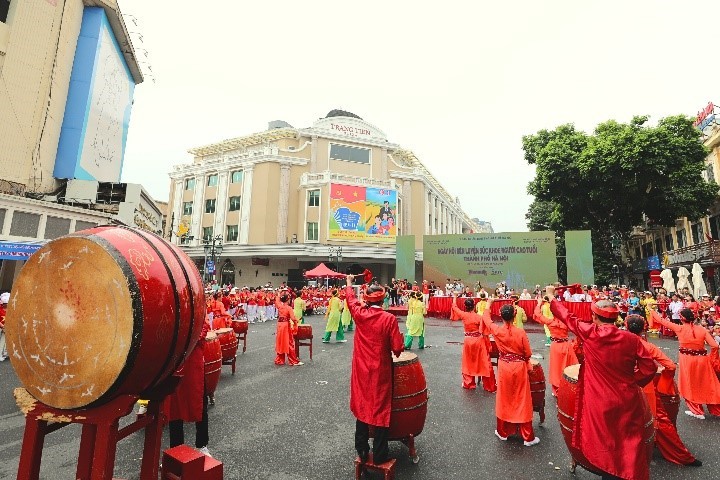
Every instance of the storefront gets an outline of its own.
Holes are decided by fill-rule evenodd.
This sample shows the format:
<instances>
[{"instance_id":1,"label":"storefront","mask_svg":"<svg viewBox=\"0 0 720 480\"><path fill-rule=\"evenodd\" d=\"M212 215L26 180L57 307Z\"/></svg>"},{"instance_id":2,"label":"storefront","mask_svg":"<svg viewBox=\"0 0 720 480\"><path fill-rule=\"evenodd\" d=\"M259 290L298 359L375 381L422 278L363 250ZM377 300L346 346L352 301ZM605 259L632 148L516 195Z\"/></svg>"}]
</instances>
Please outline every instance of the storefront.
<instances>
[{"instance_id":1,"label":"storefront","mask_svg":"<svg viewBox=\"0 0 720 480\"><path fill-rule=\"evenodd\" d=\"M718 286L720 286L720 247L720 241L710 241L674 250L667 253L663 260L664 268L670 269L673 273L673 276L676 280L679 267L684 267L689 271L691 275L689 279L692 284L694 275L699 274L693 271L693 266L697 263L702 270L701 274L706 286L708 293L713 296L718 295Z\"/></svg>"}]
</instances>

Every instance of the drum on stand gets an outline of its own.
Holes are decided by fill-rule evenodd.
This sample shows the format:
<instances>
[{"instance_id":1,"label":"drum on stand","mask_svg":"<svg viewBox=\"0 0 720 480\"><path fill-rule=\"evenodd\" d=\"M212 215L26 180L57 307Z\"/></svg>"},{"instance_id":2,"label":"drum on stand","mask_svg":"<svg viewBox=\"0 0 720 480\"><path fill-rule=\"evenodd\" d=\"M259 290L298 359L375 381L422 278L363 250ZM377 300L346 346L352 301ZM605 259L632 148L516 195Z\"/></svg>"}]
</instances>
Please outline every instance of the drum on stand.
<instances>
[{"instance_id":1,"label":"drum on stand","mask_svg":"<svg viewBox=\"0 0 720 480\"><path fill-rule=\"evenodd\" d=\"M214 332L209 332L206 338L206 342L203 351L205 362L205 394L212 398L216 390L220 377L222 365L222 354L220 342L217 336Z\"/></svg>"},{"instance_id":2,"label":"drum on stand","mask_svg":"<svg viewBox=\"0 0 720 480\"><path fill-rule=\"evenodd\" d=\"M248 332L249 323L247 319L232 319L232 328L237 335L242 335Z\"/></svg>"},{"instance_id":3,"label":"drum on stand","mask_svg":"<svg viewBox=\"0 0 720 480\"><path fill-rule=\"evenodd\" d=\"M121 395L138 395L151 392L179 368L198 340L205 316L205 304L201 280L194 264L181 250L149 232L122 226L104 226L78 232L50 241L29 258L16 279L6 318L7 347L15 372L29 393L45 405L62 409L90 408L103 404Z\"/></svg>"},{"instance_id":4,"label":"drum on stand","mask_svg":"<svg viewBox=\"0 0 720 480\"><path fill-rule=\"evenodd\" d=\"M220 328L215 331L220 343L223 363L228 362L235 359L236 355L237 355L238 341L232 328Z\"/></svg>"},{"instance_id":5,"label":"drum on stand","mask_svg":"<svg viewBox=\"0 0 720 480\"><path fill-rule=\"evenodd\" d=\"M545 404L546 382L545 376L542 367L538 361L531 358L530 363L533 369L528 372L529 377L533 411L538 412L540 417L540 423L544 423L545 419Z\"/></svg>"},{"instance_id":6,"label":"drum on stand","mask_svg":"<svg viewBox=\"0 0 720 480\"><path fill-rule=\"evenodd\" d=\"M420 460L415 450L414 440L423 430L427 413L428 393L426 380L423 369L416 354L408 352L402 352L400 357L393 357L393 393L389 432L389 440L400 440L409 447L409 454L415 464Z\"/></svg>"},{"instance_id":7,"label":"drum on stand","mask_svg":"<svg viewBox=\"0 0 720 480\"><path fill-rule=\"evenodd\" d=\"M297 326L297 331L296 338L300 340L311 339L313 338L312 326L308 324L301 324Z\"/></svg>"},{"instance_id":8,"label":"drum on stand","mask_svg":"<svg viewBox=\"0 0 720 480\"><path fill-rule=\"evenodd\" d=\"M578 388L578 381L580 365L576 364L565 368L562 379L558 388L557 399L558 418L564 439L573 460L573 464L572 471L577 463L587 470L598 475L603 475L604 472L590 463L580 450L572 446L572 438L575 427L575 416L576 412L575 408ZM647 402L644 402L646 406L645 412L646 428L644 435L645 440L645 445L648 450L648 458L650 458L654 444L652 440L654 436L654 423L652 420L652 414L647 406Z\"/></svg>"}]
</instances>

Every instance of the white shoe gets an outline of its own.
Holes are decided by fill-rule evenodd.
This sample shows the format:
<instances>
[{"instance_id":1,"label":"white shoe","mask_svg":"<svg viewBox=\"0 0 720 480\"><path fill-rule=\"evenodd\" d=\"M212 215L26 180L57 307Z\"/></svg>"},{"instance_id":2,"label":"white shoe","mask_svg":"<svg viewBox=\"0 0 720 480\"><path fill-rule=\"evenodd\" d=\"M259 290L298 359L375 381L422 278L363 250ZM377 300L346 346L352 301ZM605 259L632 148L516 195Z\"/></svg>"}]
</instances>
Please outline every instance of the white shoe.
<instances>
[{"instance_id":1,"label":"white shoe","mask_svg":"<svg viewBox=\"0 0 720 480\"><path fill-rule=\"evenodd\" d=\"M5 361L8 357L5 356L1 356L0 358L0 362Z\"/></svg>"},{"instance_id":2,"label":"white shoe","mask_svg":"<svg viewBox=\"0 0 720 480\"><path fill-rule=\"evenodd\" d=\"M338 343L345 343L348 341L344 339L345 340L339 340Z\"/></svg>"},{"instance_id":3,"label":"white shoe","mask_svg":"<svg viewBox=\"0 0 720 480\"><path fill-rule=\"evenodd\" d=\"M499 434L497 430L495 430L495 434L500 440L505 441L507 440L507 437L503 437Z\"/></svg>"},{"instance_id":4,"label":"white shoe","mask_svg":"<svg viewBox=\"0 0 720 480\"><path fill-rule=\"evenodd\" d=\"M295 364L291 364L291 366L299 366L304 365L304 362L299 362Z\"/></svg>"},{"instance_id":5,"label":"white shoe","mask_svg":"<svg viewBox=\"0 0 720 480\"><path fill-rule=\"evenodd\" d=\"M701 420L704 420L705 418L704 414L696 414L689 410L685 411L686 416L687 415Z\"/></svg>"},{"instance_id":6,"label":"white shoe","mask_svg":"<svg viewBox=\"0 0 720 480\"><path fill-rule=\"evenodd\" d=\"M536 437L531 441L524 441L524 446L529 447L538 444L540 441L541 440L537 437Z\"/></svg>"},{"instance_id":7,"label":"white shoe","mask_svg":"<svg viewBox=\"0 0 720 480\"><path fill-rule=\"evenodd\" d=\"M199 449L199 451L204 455L213 458L208 449L207 446L205 446Z\"/></svg>"},{"instance_id":8,"label":"white shoe","mask_svg":"<svg viewBox=\"0 0 720 480\"><path fill-rule=\"evenodd\" d=\"M147 410L147 406L145 405L140 405L137 412L137 415L142 415L146 414Z\"/></svg>"}]
</instances>

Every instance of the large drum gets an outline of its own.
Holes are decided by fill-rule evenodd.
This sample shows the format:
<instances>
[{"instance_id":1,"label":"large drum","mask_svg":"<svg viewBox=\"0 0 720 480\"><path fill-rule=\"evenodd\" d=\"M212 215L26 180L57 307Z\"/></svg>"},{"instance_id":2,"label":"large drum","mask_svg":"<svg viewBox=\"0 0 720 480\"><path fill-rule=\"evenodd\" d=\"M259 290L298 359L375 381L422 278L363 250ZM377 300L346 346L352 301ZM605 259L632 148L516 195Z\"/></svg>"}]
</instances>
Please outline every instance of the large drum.
<instances>
[{"instance_id":1,"label":"large drum","mask_svg":"<svg viewBox=\"0 0 720 480\"><path fill-rule=\"evenodd\" d=\"M212 397L216 390L220 377L222 365L222 354L220 341L214 332L209 332L207 336L205 345L203 351L205 363L204 371L205 373L205 394Z\"/></svg>"},{"instance_id":2,"label":"large drum","mask_svg":"<svg viewBox=\"0 0 720 480\"><path fill-rule=\"evenodd\" d=\"M121 226L105 226L82 231L49 242L29 258L15 282L6 322L7 346L14 369L25 388L42 403L56 408L69 409L83 408L102 404L122 394L142 394L150 391L177 370L197 342L205 316L205 305L201 279L193 262L180 250L152 233Z\"/></svg>"},{"instance_id":3,"label":"large drum","mask_svg":"<svg viewBox=\"0 0 720 480\"><path fill-rule=\"evenodd\" d=\"M232 322L232 328L237 335L242 335L248 332L248 328L249 324L247 319L233 319Z\"/></svg>"},{"instance_id":4,"label":"large drum","mask_svg":"<svg viewBox=\"0 0 720 480\"><path fill-rule=\"evenodd\" d=\"M423 369L416 354L408 352L402 352L399 358L393 357L393 394L389 433L389 440L400 440L419 435L423 430L427 412L428 393L426 381Z\"/></svg>"},{"instance_id":5,"label":"large drum","mask_svg":"<svg viewBox=\"0 0 720 480\"><path fill-rule=\"evenodd\" d=\"M534 411L539 413L541 423L544 423L545 419L545 404L546 382L545 376L542 367L537 360L531 358L530 363L533 369L529 371L530 388L533 408Z\"/></svg>"},{"instance_id":6,"label":"large drum","mask_svg":"<svg viewBox=\"0 0 720 480\"><path fill-rule=\"evenodd\" d=\"M223 361L229 361L235 358L237 354L238 341L234 331L232 328L221 328L215 331L220 343Z\"/></svg>"},{"instance_id":7,"label":"large drum","mask_svg":"<svg viewBox=\"0 0 720 480\"><path fill-rule=\"evenodd\" d=\"M565 442L574 461L589 471L599 475L604 474L601 470L591 464L583 454L576 448L572 447L572 437L575 426L575 409L577 394L578 380L580 365L577 364L569 366L564 369L564 373L558 389L557 399L558 417ZM646 430L644 434L646 448L648 449L648 458L650 458L654 444L651 440L654 435L654 424L650 410L645 401L646 406L645 413L645 420Z\"/></svg>"},{"instance_id":8,"label":"large drum","mask_svg":"<svg viewBox=\"0 0 720 480\"><path fill-rule=\"evenodd\" d=\"M313 338L312 330L312 326L308 324L301 324L297 326L297 334L294 336L299 340L309 339Z\"/></svg>"}]
</instances>

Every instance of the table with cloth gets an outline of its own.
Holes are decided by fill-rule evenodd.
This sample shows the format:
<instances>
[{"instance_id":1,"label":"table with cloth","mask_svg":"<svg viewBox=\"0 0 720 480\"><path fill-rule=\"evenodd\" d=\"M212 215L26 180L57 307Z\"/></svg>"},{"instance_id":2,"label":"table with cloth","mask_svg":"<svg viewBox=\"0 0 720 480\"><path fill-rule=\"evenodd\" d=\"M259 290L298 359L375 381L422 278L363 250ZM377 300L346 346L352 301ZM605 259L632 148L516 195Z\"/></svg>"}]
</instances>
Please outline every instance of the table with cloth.
<instances>
[{"instance_id":1,"label":"table with cloth","mask_svg":"<svg viewBox=\"0 0 720 480\"><path fill-rule=\"evenodd\" d=\"M453 297L443 296L445 297L438 296L429 298L428 313L428 317L445 318L449 318L452 320L460 320L451 316L451 308ZM564 302L563 300L562 304L572 313L582 320L591 320L590 302ZM519 300L519 306L524 309L528 318L531 319L538 300ZM508 299L495 299L491 307L491 313L493 317L499 317L499 313L500 309L503 305L512 304L512 300ZM469 297L458 297L455 304L463 311L465 300ZM476 304L481 300L477 297L470 297Z\"/></svg>"}]
</instances>

